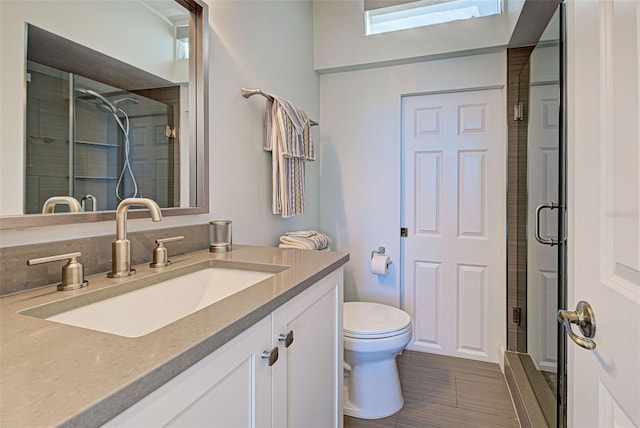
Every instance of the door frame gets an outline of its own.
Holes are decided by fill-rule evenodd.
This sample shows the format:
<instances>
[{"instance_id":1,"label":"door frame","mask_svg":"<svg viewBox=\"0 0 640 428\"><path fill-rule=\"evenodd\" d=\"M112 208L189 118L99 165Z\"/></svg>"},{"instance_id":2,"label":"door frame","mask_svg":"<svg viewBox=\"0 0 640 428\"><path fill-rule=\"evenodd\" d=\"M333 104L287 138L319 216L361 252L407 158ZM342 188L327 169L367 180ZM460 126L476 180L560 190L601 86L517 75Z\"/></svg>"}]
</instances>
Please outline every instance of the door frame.
<instances>
[{"instance_id":1,"label":"door frame","mask_svg":"<svg viewBox=\"0 0 640 428\"><path fill-rule=\"evenodd\" d=\"M558 255L558 272L557 276L558 286L558 309L567 309L567 276L568 270L567 247L567 156L567 80L566 14L566 2L562 1L559 6L560 20L559 24L560 28L559 35L560 51L560 92L559 109L560 113L559 128L559 157L558 202L560 206L558 210L558 240L559 244ZM557 388L556 423L558 427L567 427L567 336L564 332L562 324L557 323Z\"/></svg>"},{"instance_id":2,"label":"door frame","mask_svg":"<svg viewBox=\"0 0 640 428\"><path fill-rule=\"evenodd\" d=\"M468 87L411 93L401 93L401 118L402 123L401 144L401 166L400 170L401 178L401 194L400 215L402 228L409 227L405 223L406 211L405 202L407 197L406 193L405 172L405 151L406 147L405 140L404 124L406 114L403 100L413 97L471 93L496 90L501 92L501 114L504 115L504 107L506 100L506 85L502 84L491 85L472 87ZM406 266L406 240L401 238L400 242L401 260L401 266L399 274L401 287L400 300L401 308L410 312L413 316L413 312L407 308L407 302L406 291L407 287L405 270ZM506 168L507 139L506 130L503 125L503 133L501 134L502 144L501 150L503 155L503 181L506 186L506 177L507 173ZM501 323L503 330L500 334L500 350L498 354L499 363L502 364L501 357L502 347L506 342L506 323ZM506 258L506 239L503 238L499 240L504 246L502 252L503 258ZM503 288L502 295L502 301L505 302L506 292ZM506 200L500 199L504 204L503 209L506 214ZM481 361L486 361L481 357L476 358ZM506 275L502 274L503 279L506 279ZM506 187L503 194L506 195ZM408 349L411 349L411 342ZM468 358L474 358L469 355ZM504 281L506 288L506 281ZM448 355L444 353L441 355Z\"/></svg>"}]
</instances>

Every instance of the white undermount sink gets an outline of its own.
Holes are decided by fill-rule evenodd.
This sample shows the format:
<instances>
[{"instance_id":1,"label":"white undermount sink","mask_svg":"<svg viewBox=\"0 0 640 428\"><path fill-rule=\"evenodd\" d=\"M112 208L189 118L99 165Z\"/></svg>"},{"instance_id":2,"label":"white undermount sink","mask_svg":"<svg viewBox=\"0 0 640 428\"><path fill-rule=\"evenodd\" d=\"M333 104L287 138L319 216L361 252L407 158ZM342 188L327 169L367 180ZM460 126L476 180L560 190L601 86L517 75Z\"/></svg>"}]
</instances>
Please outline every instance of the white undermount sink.
<instances>
[{"instance_id":1,"label":"white undermount sink","mask_svg":"<svg viewBox=\"0 0 640 428\"><path fill-rule=\"evenodd\" d=\"M273 276L273 272L215 267L209 267L174 278L169 279L132 291L44 318L56 322L132 338L143 336L260 282Z\"/></svg>"}]
</instances>

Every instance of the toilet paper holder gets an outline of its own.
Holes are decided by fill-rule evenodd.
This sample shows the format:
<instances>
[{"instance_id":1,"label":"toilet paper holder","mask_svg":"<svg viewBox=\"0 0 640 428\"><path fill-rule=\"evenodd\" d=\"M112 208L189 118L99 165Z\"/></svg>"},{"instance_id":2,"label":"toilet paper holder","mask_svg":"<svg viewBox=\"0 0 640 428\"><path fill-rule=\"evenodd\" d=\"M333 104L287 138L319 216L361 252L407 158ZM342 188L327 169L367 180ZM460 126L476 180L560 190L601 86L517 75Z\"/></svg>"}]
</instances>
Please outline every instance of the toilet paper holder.
<instances>
[{"instance_id":1,"label":"toilet paper holder","mask_svg":"<svg viewBox=\"0 0 640 428\"><path fill-rule=\"evenodd\" d=\"M373 259L375 255L385 255L385 247L380 246L378 250L377 251L375 250L371 252L371 259Z\"/></svg>"}]
</instances>

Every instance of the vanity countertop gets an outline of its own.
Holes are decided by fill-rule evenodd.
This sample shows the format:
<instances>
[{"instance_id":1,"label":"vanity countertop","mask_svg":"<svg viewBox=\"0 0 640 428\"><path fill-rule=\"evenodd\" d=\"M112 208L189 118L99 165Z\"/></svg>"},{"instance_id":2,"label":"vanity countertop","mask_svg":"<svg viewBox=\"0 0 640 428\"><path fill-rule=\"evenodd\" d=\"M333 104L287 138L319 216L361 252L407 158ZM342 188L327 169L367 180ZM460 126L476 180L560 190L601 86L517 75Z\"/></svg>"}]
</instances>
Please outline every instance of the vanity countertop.
<instances>
[{"instance_id":1,"label":"vanity countertop","mask_svg":"<svg viewBox=\"0 0 640 428\"><path fill-rule=\"evenodd\" d=\"M234 245L234 250L224 253L212 253L205 251L171 257L171 266L155 270L146 265L136 266L136 276L120 279L110 279L104 274L89 277L89 286L85 289L59 292L54 285L0 299L0 427L51 426L98 426L116 415L262 319L278 307L348 261L347 253L313 251ZM137 338L128 338L53 322L19 313L25 310L83 294L115 287L129 281L153 277L208 260L241 262L259 265L277 265L289 267L268 279L151 333Z\"/></svg>"}]
</instances>

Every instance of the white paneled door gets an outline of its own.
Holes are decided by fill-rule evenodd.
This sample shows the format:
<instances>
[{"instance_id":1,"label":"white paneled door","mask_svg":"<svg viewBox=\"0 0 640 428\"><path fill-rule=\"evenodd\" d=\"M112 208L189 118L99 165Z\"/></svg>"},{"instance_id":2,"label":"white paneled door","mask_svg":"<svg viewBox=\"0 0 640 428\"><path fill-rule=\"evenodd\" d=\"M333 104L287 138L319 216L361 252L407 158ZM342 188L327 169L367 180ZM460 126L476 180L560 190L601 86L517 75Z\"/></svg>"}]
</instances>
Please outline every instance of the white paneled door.
<instances>
[{"instance_id":1,"label":"white paneled door","mask_svg":"<svg viewBox=\"0 0 640 428\"><path fill-rule=\"evenodd\" d=\"M568 228L568 310L573 310L578 301L588 301L594 310L596 322L595 349L590 351L579 347L568 339L567 377L568 427L640 427L640 148L639 70L640 30L640 2L633 0L569 0L567 4L567 60Z\"/></svg>"},{"instance_id":2,"label":"white paneled door","mask_svg":"<svg viewBox=\"0 0 640 428\"><path fill-rule=\"evenodd\" d=\"M505 142L504 101L502 88L403 97L403 224L408 230L408 236L403 239L403 306L412 316L413 336L408 349L494 362L498 362L500 339L504 333L505 305L505 212L506 190L505 175L506 155Z\"/></svg>"}]
</instances>

